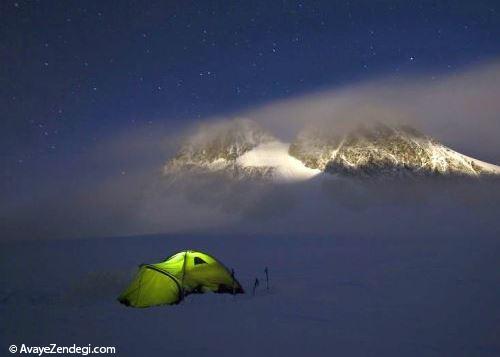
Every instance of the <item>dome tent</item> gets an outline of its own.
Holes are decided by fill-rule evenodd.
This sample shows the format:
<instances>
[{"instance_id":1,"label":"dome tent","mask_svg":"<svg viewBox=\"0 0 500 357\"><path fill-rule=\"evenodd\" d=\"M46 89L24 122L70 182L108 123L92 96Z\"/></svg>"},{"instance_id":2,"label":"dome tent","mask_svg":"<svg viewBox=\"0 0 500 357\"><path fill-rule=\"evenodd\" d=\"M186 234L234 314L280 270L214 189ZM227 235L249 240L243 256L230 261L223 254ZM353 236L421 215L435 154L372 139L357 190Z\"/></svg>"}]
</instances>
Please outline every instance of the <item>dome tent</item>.
<instances>
[{"instance_id":1,"label":"dome tent","mask_svg":"<svg viewBox=\"0 0 500 357\"><path fill-rule=\"evenodd\" d=\"M187 294L208 292L237 294L244 292L239 283L224 265L208 254L198 251L187 250L174 254L161 263L141 265L135 278L124 292L118 297L118 301L128 306L137 307L147 307L166 304L178 304Z\"/></svg>"}]
</instances>

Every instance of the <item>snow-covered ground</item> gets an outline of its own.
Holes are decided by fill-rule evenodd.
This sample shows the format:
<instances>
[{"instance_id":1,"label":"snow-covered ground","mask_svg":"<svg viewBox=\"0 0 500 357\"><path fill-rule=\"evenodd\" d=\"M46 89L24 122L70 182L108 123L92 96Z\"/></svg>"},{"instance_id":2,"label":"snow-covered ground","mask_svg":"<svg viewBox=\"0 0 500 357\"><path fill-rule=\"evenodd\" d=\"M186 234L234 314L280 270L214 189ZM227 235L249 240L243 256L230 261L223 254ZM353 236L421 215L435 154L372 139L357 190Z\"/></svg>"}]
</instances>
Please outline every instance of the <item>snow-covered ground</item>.
<instances>
[{"instance_id":1,"label":"snow-covered ground","mask_svg":"<svg viewBox=\"0 0 500 357\"><path fill-rule=\"evenodd\" d=\"M10 344L46 345L50 343L115 346L120 356L154 356L174 354L178 356L495 356L500 356L500 240L493 235L474 236L469 233L446 236L419 235L414 233L411 237L355 236L157 236L55 241L32 241L0 243L0 347L4 356ZM250 294L239 296L209 294L190 296L180 305L141 309L125 308L114 299L126 285L140 263L160 261L172 253L185 248L205 250L236 271L237 277ZM266 292L263 270L267 266L270 272L271 288ZM256 276L262 281L255 297L251 295L251 286Z\"/></svg>"},{"instance_id":2,"label":"snow-covered ground","mask_svg":"<svg viewBox=\"0 0 500 357\"><path fill-rule=\"evenodd\" d=\"M236 163L244 167L271 167L276 168L274 172L276 181L299 181L309 179L321 174L321 170L308 168L299 160L291 156L288 152L290 144L288 144L276 141L262 144L247 152L237 159Z\"/></svg>"}]
</instances>

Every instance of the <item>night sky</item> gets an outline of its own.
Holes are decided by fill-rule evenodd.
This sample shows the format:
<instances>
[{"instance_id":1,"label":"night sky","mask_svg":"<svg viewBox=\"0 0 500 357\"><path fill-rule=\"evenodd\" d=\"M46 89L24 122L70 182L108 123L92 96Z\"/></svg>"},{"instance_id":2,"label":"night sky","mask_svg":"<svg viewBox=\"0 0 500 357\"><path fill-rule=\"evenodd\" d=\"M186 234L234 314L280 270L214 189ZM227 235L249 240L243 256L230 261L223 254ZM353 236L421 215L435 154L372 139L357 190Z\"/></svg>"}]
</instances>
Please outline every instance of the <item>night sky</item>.
<instances>
[{"instance_id":1,"label":"night sky","mask_svg":"<svg viewBox=\"0 0 500 357\"><path fill-rule=\"evenodd\" d=\"M180 122L233 112L278 99L388 74L398 76L421 71L445 72L492 59L500 53L500 3L496 1L371 1L2 1L0 7L2 18L0 25L0 103L2 110L1 150L2 180L10 189L28 175L61 165L120 128L149 125L161 121Z\"/></svg>"}]
</instances>

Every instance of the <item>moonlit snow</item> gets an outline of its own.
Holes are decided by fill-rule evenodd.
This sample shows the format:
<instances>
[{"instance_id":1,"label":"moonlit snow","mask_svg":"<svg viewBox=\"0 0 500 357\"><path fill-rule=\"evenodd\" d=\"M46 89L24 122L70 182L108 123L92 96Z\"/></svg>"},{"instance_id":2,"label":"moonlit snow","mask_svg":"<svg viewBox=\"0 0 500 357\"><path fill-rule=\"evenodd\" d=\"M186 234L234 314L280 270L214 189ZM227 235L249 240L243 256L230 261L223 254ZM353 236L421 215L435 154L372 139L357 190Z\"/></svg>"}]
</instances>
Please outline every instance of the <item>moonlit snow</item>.
<instances>
[{"instance_id":1,"label":"moonlit snow","mask_svg":"<svg viewBox=\"0 0 500 357\"><path fill-rule=\"evenodd\" d=\"M0 344L6 350L10 344L43 346L52 343L71 345L116 346L117 356L322 356L350 356L459 357L500 355L499 327L500 315L500 272L498 260L499 241L491 232L476 236L467 232L452 235L410 233L402 237L341 235L321 236L240 236L236 235L123 237L69 241L12 242L0 245L0 309L1 323ZM248 293L243 295L205 294L190 295L179 305L140 309L128 308L118 303L115 299L128 284L142 262L163 260L170 254L187 247L203 250L220 257L229 268L235 268L236 277ZM266 290L264 267L270 271L270 290ZM251 292L255 277L261 281L254 297Z\"/></svg>"},{"instance_id":2,"label":"moonlit snow","mask_svg":"<svg viewBox=\"0 0 500 357\"><path fill-rule=\"evenodd\" d=\"M299 160L291 156L288 151L290 145L282 142L275 141L269 143L261 144L252 150L247 152L237 159L236 163L244 167L274 167L274 178L278 181L300 181L309 179L322 173L321 170L308 168Z\"/></svg>"}]
</instances>

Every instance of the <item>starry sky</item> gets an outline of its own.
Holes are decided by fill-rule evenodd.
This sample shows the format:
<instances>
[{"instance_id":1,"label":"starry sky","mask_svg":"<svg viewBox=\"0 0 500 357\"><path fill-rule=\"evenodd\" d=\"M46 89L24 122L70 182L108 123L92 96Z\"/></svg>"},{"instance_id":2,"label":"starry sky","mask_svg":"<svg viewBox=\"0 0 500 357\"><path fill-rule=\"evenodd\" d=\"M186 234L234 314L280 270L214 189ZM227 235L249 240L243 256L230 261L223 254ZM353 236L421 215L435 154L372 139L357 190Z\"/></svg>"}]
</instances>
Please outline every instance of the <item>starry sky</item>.
<instances>
[{"instance_id":1,"label":"starry sky","mask_svg":"<svg viewBox=\"0 0 500 357\"><path fill-rule=\"evenodd\" d=\"M326 87L339 86L387 74L398 76L421 71L445 72L494 58L500 54L500 2L496 1L247 1L9 1L1 1L0 46L0 103L2 110L0 145L3 183L10 183L9 187L43 168L60 166L120 128L149 125L162 121L181 123L240 110L275 100L305 93Z\"/></svg>"}]
</instances>

